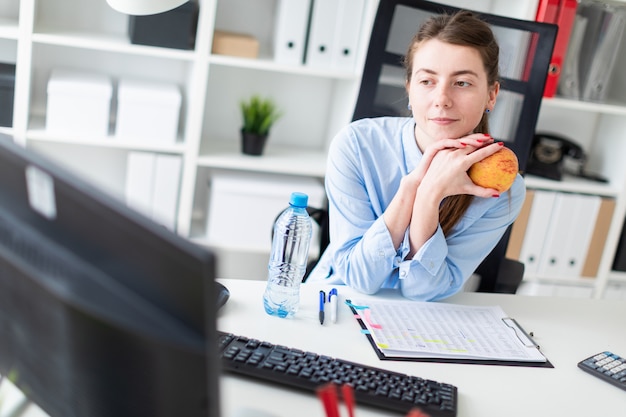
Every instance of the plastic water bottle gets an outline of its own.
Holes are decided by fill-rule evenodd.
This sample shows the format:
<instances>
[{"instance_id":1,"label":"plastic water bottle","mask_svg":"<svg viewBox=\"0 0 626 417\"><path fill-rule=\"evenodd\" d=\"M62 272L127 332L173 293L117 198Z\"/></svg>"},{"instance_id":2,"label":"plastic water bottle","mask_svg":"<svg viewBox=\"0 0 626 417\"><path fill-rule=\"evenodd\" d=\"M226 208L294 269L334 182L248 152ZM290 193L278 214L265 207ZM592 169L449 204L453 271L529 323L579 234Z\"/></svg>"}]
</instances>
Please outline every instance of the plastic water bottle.
<instances>
[{"instance_id":1,"label":"plastic water bottle","mask_svg":"<svg viewBox=\"0 0 626 417\"><path fill-rule=\"evenodd\" d=\"M294 192L290 198L289 206L279 217L275 223L268 269L268 280L265 292L263 297L265 310L268 314L283 318L293 316L298 310L300 299L300 285L306 270L307 262L312 230L312 221L307 212L308 196L302 193Z\"/></svg>"}]
</instances>

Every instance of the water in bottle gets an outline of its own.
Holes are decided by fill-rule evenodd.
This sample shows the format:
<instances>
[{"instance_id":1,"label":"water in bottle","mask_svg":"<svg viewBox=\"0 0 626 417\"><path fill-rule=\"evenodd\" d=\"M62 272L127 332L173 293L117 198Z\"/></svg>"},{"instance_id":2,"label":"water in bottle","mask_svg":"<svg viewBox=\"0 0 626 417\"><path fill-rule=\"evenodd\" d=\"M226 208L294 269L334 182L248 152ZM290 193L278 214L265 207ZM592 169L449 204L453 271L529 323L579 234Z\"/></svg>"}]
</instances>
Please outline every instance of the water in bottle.
<instances>
[{"instance_id":1,"label":"water in bottle","mask_svg":"<svg viewBox=\"0 0 626 417\"><path fill-rule=\"evenodd\" d=\"M268 269L268 280L263 299L265 310L268 314L283 318L293 316L298 310L300 298L300 285L305 274L312 231L312 222L306 210L308 202L308 195L294 191L291 195L289 206L279 217L275 223Z\"/></svg>"}]
</instances>

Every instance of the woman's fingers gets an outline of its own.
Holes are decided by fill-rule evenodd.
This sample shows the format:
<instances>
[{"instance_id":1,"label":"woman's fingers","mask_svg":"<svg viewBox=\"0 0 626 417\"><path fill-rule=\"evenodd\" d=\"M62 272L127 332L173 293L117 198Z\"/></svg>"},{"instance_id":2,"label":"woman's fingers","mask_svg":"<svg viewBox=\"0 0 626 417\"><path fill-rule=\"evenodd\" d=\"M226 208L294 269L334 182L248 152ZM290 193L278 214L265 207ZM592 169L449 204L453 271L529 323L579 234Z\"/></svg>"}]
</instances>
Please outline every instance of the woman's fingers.
<instances>
[{"instance_id":1,"label":"woman's fingers","mask_svg":"<svg viewBox=\"0 0 626 417\"><path fill-rule=\"evenodd\" d=\"M474 133L466 136L460 139L445 139L439 140L431 144L424 152L423 157L413 174L419 183L423 179L437 154L441 152L446 152L454 150L464 150L460 153L466 158L463 162L463 169L466 170L473 164L496 152L501 146L494 144L494 140L490 135L479 133Z\"/></svg>"},{"instance_id":2,"label":"woman's fingers","mask_svg":"<svg viewBox=\"0 0 626 417\"><path fill-rule=\"evenodd\" d=\"M504 146L504 142L495 142L479 148L467 154L467 161L470 165L483 159L499 151Z\"/></svg>"}]
</instances>

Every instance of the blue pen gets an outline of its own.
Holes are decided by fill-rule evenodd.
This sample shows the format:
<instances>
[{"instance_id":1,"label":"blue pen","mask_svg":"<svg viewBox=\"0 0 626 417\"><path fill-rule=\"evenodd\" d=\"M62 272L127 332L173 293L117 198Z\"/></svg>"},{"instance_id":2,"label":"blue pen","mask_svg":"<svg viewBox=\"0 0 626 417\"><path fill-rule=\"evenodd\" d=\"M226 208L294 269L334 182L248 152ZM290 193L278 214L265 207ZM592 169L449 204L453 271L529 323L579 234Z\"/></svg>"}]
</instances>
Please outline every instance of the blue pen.
<instances>
[{"instance_id":1,"label":"blue pen","mask_svg":"<svg viewBox=\"0 0 626 417\"><path fill-rule=\"evenodd\" d=\"M324 291L320 289L319 294L319 318L320 324L324 325L323 324L324 320L324 306L326 299L326 295Z\"/></svg>"},{"instance_id":2,"label":"blue pen","mask_svg":"<svg viewBox=\"0 0 626 417\"><path fill-rule=\"evenodd\" d=\"M332 323L336 323L337 317L338 295L337 289L333 288L329 293L328 297L328 301L330 306L330 318Z\"/></svg>"}]
</instances>

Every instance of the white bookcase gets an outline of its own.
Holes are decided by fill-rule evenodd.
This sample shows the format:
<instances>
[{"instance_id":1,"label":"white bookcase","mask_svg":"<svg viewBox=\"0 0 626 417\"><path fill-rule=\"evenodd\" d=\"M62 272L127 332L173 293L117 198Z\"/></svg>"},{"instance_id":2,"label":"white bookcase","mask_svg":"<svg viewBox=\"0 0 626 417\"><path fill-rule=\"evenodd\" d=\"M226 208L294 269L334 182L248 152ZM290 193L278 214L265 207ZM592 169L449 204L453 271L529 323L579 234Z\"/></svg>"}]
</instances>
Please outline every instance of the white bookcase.
<instances>
[{"instance_id":1,"label":"white bookcase","mask_svg":"<svg viewBox=\"0 0 626 417\"><path fill-rule=\"evenodd\" d=\"M0 61L17 63L13 127L0 130L13 135L18 142L44 153L115 196L123 198L126 178L126 160L131 150L180 155L183 160L176 232L201 244L205 244L210 179L216 173L233 172L254 177L261 174L323 179L327 147L334 133L350 121L357 95L371 27L377 7L377 0L367 0L359 40L356 65L353 71L324 70L278 64L272 58L272 44L277 0L201 0L195 50L180 50L130 44L127 33L128 17L110 9L105 0L0 0ZM113 134L103 139L84 137L73 139L52 135L45 130L46 86L51 70L58 66L103 72L115 79L131 77L179 84L183 93L180 128L177 142L172 145L152 146L142 142L120 141ZM621 161L626 154L626 82L620 80L613 104L602 105L559 99L544 99L539 122L539 128L580 138L591 159L590 167L611 179L607 186L567 179L561 182L529 178L528 187L598 194L615 198L616 206L598 277L582 285L592 285L598 298L607 284L626 283L625 275L612 272L611 265L626 211L626 165ZM264 156L254 157L241 154L239 142L240 117L238 102L254 93L272 96L286 113L273 129ZM211 54L212 37L216 28L255 35L261 44L258 60ZM471 2L452 0L443 3L524 19L533 19L539 0L484 0ZM266 262L269 243L257 251L244 261L234 248L218 248L228 264L241 264L256 256L256 270ZM621 53L621 63L626 63L626 53ZM229 265L222 265L223 271L230 271ZM264 272L255 275L262 280Z\"/></svg>"}]
</instances>

